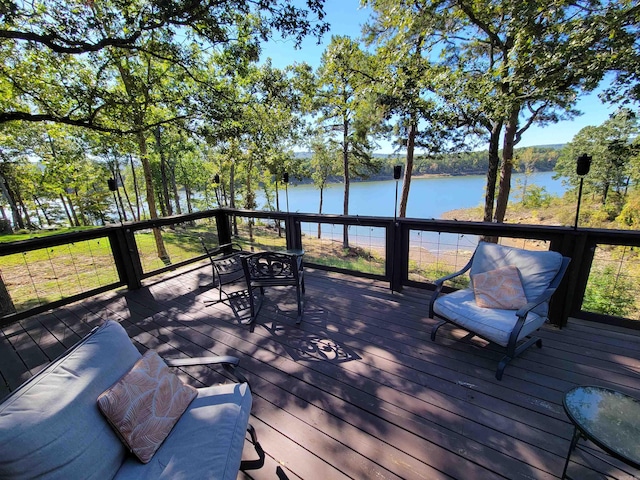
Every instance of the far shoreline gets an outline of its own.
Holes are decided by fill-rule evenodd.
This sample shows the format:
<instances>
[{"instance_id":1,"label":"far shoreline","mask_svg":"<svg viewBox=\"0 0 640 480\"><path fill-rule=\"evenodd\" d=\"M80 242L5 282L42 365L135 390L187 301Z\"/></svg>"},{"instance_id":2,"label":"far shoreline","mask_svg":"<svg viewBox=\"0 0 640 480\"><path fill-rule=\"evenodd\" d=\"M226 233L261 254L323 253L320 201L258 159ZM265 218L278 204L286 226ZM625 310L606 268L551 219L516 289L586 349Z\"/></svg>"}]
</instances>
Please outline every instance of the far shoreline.
<instances>
[{"instance_id":1,"label":"far shoreline","mask_svg":"<svg viewBox=\"0 0 640 480\"><path fill-rule=\"evenodd\" d=\"M486 176L486 172L479 172L475 173L465 173L461 174L441 173L412 174L411 179L425 179L448 178L456 178ZM350 179L350 183L364 183L375 182L392 181L395 179L385 176L372 176L374 177L364 178ZM309 178L302 179L304 180L291 181L290 185L295 187L298 186L314 185L313 181ZM343 180L333 180L327 182L325 186L341 185L345 184ZM553 172L553 170L536 170L529 175L533 175L541 173ZM525 175L525 172L515 171L514 170L513 175ZM402 177L397 181L402 183Z\"/></svg>"}]
</instances>

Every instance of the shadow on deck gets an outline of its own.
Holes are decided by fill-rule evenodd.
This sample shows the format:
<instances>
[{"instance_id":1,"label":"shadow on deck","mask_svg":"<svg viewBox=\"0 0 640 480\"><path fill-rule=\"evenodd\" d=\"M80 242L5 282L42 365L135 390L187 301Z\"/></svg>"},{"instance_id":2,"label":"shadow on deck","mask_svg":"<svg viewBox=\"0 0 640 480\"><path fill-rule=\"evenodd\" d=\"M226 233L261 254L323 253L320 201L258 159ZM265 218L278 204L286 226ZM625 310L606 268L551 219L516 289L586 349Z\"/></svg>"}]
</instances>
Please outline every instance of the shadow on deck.
<instances>
[{"instance_id":1,"label":"shadow on deck","mask_svg":"<svg viewBox=\"0 0 640 480\"><path fill-rule=\"evenodd\" d=\"M237 355L254 391L253 423L268 457L265 466L245 478L334 479L342 478L469 479L516 478L552 479L560 476L573 430L562 408L563 393L577 384L604 385L640 398L640 333L574 320L563 330L548 326L542 329L543 349L531 349L508 366L501 383L493 377L501 354L479 339L464 339L465 332L444 326L435 343L428 338L433 321L426 317L429 292L409 288L393 295L382 282L308 269L305 275L307 286L304 320L297 327L295 293L283 288L269 290L253 333L241 321L249 318L247 298L237 294L228 302L209 305L204 302L217 299L217 290L200 286L212 282L208 266L150 283L138 291L117 290L4 327L0 339L0 370L4 394L38 371L105 318L120 321L141 351L151 347L164 356ZM635 473L587 443L585 451L574 452L568 473L574 478L630 478ZM187 382L219 381L219 377L206 367L182 373Z\"/></svg>"}]
</instances>

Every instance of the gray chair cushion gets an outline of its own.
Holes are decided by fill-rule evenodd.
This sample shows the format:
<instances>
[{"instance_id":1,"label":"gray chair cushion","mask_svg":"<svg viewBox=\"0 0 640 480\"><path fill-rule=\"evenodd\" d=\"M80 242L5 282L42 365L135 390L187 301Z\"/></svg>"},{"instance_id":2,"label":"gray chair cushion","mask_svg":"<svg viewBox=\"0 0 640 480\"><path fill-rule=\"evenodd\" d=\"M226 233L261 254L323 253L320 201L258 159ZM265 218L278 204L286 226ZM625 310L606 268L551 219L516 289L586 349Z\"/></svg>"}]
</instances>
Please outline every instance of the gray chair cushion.
<instances>
[{"instance_id":1,"label":"gray chair cushion","mask_svg":"<svg viewBox=\"0 0 640 480\"><path fill-rule=\"evenodd\" d=\"M563 259L561 253L550 251L531 251L480 241L474 255L470 273L471 279L476 274L511 265L518 268L521 278L524 291L528 301L533 301L546 290L561 268ZM545 303L533 310L538 314L547 317L549 304Z\"/></svg>"},{"instance_id":2,"label":"gray chair cushion","mask_svg":"<svg viewBox=\"0 0 640 480\"><path fill-rule=\"evenodd\" d=\"M0 407L0 478L25 479L73 479L77 478L102 480L112 478L126 456L125 448L99 411L96 401L97 397L126 373L141 356L123 329L117 322L108 321L95 332L10 395Z\"/></svg>"},{"instance_id":3,"label":"gray chair cushion","mask_svg":"<svg viewBox=\"0 0 640 480\"><path fill-rule=\"evenodd\" d=\"M246 384L227 384L199 389L197 398L191 403L174 428L148 464L144 465L132 456L128 457L115 478L119 480L130 479L170 479L175 480L200 479L235 480L240 466L246 428L249 419L252 401L251 392Z\"/></svg>"},{"instance_id":4,"label":"gray chair cushion","mask_svg":"<svg viewBox=\"0 0 640 480\"><path fill-rule=\"evenodd\" d=\"M479 307L475 301L475 296L472 289L462 289L437 298L434 304L434 312L438 315L449 319L460 326L485 338L505 347L508 345L509 337L518 318L514 310L491 309ZM519 340L534 332L544 324L546 318L530 311L519 335Z\"/></svg>"}]
</instances>

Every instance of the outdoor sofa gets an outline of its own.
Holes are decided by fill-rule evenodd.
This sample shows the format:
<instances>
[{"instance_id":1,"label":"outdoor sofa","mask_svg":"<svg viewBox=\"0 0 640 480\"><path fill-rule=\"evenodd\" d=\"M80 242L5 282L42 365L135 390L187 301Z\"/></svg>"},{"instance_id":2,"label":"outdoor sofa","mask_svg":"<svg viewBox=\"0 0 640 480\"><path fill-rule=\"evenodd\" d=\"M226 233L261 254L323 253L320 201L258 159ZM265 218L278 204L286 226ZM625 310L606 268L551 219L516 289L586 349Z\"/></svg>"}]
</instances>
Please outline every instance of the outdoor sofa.
<instances>
[{"instance_id":1,"label":"outdoor sofa","mask_svg":"<svg viewBox=\"0 0 640 480\"><path fill-rule=\"evenodd\" d=\"M126 374L142 357L120 324L114 321L107 321L7 397L0 406L0 478L5 479L163 479L236 479L240 467L245 435L248 429L256 450L264 458L252 428L248 424L252 402L251 390L244 377L235 371L238 360L233 357L209 357L201 359L166 360L168 366L198 365L198 360L223 364L229 372L234 373L238 382L196 389L195 396L146 465L130 453L97 406L98 397Z\"/></svg>"}]
</instances>

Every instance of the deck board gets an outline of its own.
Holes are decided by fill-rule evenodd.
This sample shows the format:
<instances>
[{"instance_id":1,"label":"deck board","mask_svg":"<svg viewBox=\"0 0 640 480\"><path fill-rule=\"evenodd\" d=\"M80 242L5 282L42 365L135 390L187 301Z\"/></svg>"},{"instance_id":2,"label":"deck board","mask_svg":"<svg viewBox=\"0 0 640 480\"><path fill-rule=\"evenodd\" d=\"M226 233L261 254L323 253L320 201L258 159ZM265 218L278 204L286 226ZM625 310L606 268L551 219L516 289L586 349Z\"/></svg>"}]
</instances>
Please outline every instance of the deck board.
<instances>
[{"instance_id":1,"label":"deck board","mask_svg":"<svg viewBox=\"0 0 640 480\"><path fill-rule=\"evenodd\" d=\"M105 319L119 320L140 351L152 348L164 356L236 355L251 382L254 395L252 420L268 458L262 470L238 474L240 478L279 479L351 478L464 479L520 478L553 479L560 475L573 429L562 409L562 393L578 384L600 384L640 397L640 333L574 320L563 330L546 325L541 331L543 349L533 348L507 366L502 382L493 377L501 354L493 345L467 335L463 330L447 326L440 329L435 343L429 339L434 321L427 318L429 292L409 288L394 294L381 282L307 268L305 314L301 326L295 326L296 309L295 296L285 288L272 289L267 295L253 332L240 322L249 316L247 296L239 295L224 303L207 304L207 300L217 300L217 290L199 287L211 282L210 265L150 281L139 291L115 290L2 328L0 339L0 373L4 382L0 394L15 388ZM575 453L569 473L576 478L626 478L632 470L613 461L617 468L589 455L598 449L586 444L585 452ZM182 378L197 385L223 381L221 374L205 366L180 371Z\"/></svg>"}]
</instances>

